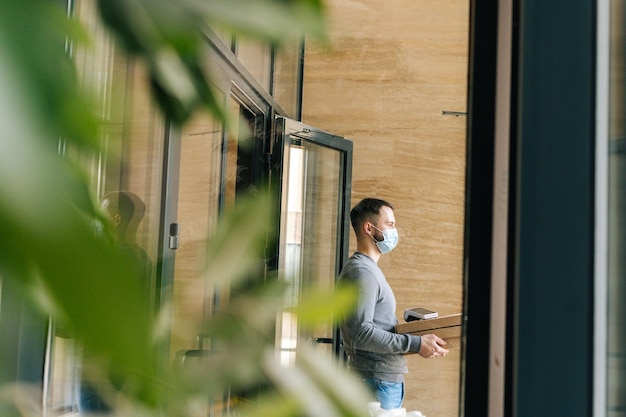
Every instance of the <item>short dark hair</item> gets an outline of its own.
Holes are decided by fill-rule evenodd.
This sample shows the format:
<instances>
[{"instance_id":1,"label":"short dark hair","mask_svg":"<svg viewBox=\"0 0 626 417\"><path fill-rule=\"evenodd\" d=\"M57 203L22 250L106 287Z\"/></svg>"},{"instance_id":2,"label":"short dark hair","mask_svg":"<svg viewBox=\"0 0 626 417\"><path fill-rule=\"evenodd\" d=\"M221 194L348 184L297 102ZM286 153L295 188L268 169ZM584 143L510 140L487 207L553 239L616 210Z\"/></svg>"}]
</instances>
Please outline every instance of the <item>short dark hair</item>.
<instances>
[{"instance_id":1,"label":"short dark hair","mask_svg":"<svg viewBox=\"0 0 626 417\"><path fill-rule=\"evenodd\" d=\"M358 235L360 226L366 221L374 222L380 213L381 208L386 206L393 210L393 206L385 200L373 198L365 198L351 209L350 216L352 226L356 234Z\"/></svg>"},{"instance_id":2,"label":"short dark hair","mask_svg":"<svg viewBox=\"0 0 626 417\"><path fill-rule=\"evenodd\" d=\"M129 231L134 234L137 226L143 218L145 213L145 203L134 193L127 191L115 191L106 195L104 199L107 203L106 207L111 215L116 214L120 214L120 224L117 226L120 234L124 235Z\"/></svg>"}]
</instances>

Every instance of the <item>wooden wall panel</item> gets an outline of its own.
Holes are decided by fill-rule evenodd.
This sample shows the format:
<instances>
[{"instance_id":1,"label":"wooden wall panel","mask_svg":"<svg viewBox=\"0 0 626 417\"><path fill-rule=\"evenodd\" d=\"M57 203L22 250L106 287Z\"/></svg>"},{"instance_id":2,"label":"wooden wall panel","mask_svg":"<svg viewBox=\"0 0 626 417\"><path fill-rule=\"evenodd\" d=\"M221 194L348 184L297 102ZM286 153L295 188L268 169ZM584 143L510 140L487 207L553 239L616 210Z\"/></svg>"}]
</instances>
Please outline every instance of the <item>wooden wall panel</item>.
<instances>
[{"instance_id":1,"label":"wooden wall panel","mask_svg":"<svg viewBox=\"0 0 626 417\"><path fill-rule=\"evenodd\" d=\"M465 0L326 0L330 39L328 46L307 42L303 99L303 122L354 141L353 187L352 204L367 196L388 199L394 206L400 237L399 247L379 262L396 294L398 316L401 321L403 309L420 305L436 310L442 315L460 313L462 308L462 272L466 117L443 115L443 111L466 112L469 15L469 2ZM455 348L445 359L427 360L415 355L410 356L405 407L409 410L419 410L428 416L458 416L461 348ZM352 237L351 250L356 247Z\"/></svg>"}]
</instances>

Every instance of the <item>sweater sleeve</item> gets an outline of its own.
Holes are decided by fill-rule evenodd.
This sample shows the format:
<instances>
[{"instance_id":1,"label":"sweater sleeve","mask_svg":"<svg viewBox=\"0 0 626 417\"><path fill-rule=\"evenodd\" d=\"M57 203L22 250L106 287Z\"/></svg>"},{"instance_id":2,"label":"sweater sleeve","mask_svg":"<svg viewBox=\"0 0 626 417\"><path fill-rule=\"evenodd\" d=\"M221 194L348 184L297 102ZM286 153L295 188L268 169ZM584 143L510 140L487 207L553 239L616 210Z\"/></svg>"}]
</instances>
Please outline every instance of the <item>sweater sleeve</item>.
<instances>
[{"instance_id":1,"label":"sweater sleeve","mask_svg":"<svg viewBox=\"0 0 626 417\"><path fill-rule=\"evenodd\" d=\"M356 309L353 314L341 323L341 329L344 340L350 350L359 350L378 353L399 353L418 352L421 345L421 336L398 334L393 331L396 322L395 311L387 313L392 317L385 317L385 329L376 323L381 319L375 320L376 305L381 289L374 274L368 268L358 268L348 275L343 277L343 282L357 285L359 290L359 297Z\"/></svg>"}]
</instances>

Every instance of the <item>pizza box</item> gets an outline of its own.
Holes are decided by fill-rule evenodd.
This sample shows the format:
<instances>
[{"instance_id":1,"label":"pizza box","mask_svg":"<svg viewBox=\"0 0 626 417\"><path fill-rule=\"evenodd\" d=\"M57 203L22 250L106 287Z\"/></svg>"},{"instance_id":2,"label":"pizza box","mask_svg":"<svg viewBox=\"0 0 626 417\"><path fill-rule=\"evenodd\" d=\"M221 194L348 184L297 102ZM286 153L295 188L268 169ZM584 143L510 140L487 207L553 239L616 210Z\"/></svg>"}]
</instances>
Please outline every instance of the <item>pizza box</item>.
<instances>
[{"instance_id":1,"label":"pizza box","mask_svg":"<svg viewBox=\"0 0 626 417\"><path fill-rule=\"evenodd\" d=\"M462 325L463 318L461 313L449 315L430 319L412 321L404 323L400 323L395 326L395 332L401 334L410 334L415 335L434 334L440 337L446 341L446 348L461 347Z\"/></svg>"}]
</instances>

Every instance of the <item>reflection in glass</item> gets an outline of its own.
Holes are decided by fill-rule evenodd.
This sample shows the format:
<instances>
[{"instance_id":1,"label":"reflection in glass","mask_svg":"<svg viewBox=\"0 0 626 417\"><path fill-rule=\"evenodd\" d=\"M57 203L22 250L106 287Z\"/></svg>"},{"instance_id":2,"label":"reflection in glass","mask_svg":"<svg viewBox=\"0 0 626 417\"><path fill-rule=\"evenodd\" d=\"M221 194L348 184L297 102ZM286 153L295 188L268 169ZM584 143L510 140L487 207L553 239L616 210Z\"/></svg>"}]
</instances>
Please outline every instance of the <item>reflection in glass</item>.
<instances>
[{"instance_id":1,"label":"reflection in glass","mask_svg":"<svg viewBox=\"0 0 626 417\"><path fill-rule=\"evenodd\" d=\"M165 132L163 119L151 101L147 74L142 67L118 52L113 41L102 28L92 0L74 1L74 14L89 30L94 42L86 48L74 48L73 57L83 90L97 99L97 113L101 120L100 141L103 152L99 153L77 149L62 142L59 148L63 156L79 164L89 176L92 188L101 201L112 192L126 191L141 200L144 212L132 239L147 256L140 268L148 272L146 287L151 305L155 303L156 268L152 265L158 260L161 196L160 180L162 176L163 147ZM81 364L81 348L52 324L46 359L46 373L44 403L45 411L51 415L77 410L78 375Z\"/></svg>"}]
</instances>

